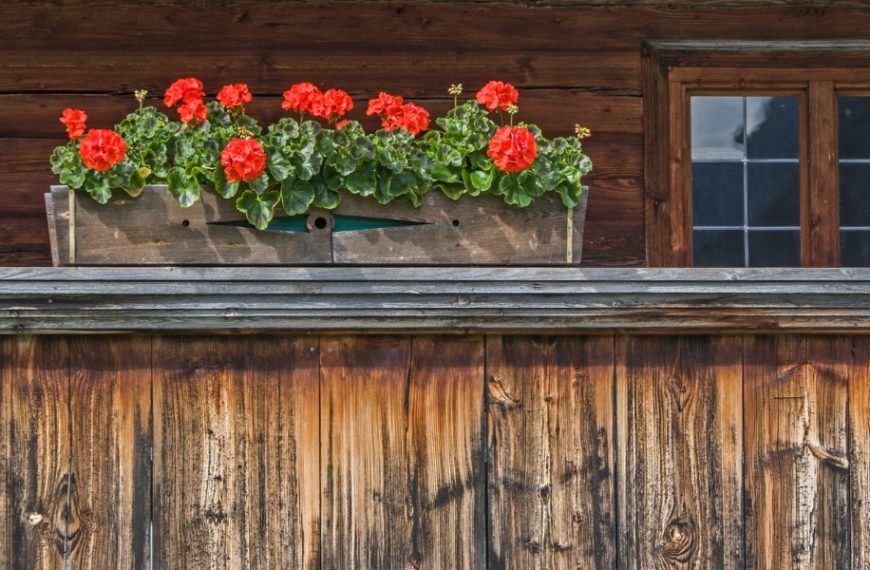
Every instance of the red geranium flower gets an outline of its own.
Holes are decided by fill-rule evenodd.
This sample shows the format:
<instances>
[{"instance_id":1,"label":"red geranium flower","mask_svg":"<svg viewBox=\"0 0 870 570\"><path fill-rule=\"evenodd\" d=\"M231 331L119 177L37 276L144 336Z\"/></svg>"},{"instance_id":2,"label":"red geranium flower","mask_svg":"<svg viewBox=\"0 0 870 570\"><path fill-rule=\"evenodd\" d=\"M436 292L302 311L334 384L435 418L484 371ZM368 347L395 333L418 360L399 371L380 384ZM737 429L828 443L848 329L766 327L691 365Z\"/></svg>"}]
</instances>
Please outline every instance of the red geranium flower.
<instances>
[{"instance_id":1,"label":"red geranium flower","mask_svg":"<svg viewBox=\"0 0 870 570\"><path fill-rule=\"evenodd\" d=\"M348 120L340 120L342 121L338 121L336 125L336 129L341 129L348 124Z\"/></svg>"},{"instance_id":2,"label":"red geranium flower","mask_svg":"<svg viewBox=\"0 0 870 570\"><path fill-rule=\"evenodd\" d=\"M207 108L200 98L183 104L178 107L178 111L180 116L180 120L184 123L188 123L193 120L200 122L205 122L207 115Z\"/></svg>"},{"instance_id":3,"label":"red geranium flower","mask_svg":"<svg viewBox=\"0 0 870 570\"><path fill-rule=\"evenodd\" d=\"M347 92L339 89L334 89L330 88L322 95L322 107L320 116L330 122L332 122L344 115L353 108L354 104L352 99Z\"/></svg>"},{"instance_id":4,"label":"red geranium flower","mask_svg":"<svg viewBox=\"0 0 870 570\"><path fill-rule=\"evenodd\" d=\"M124 158L127 148L123 138L112 130L104 129L94 129L89 131L79 144L79 153L85 166L98 171L106 171Z\"/></svg>"},{"instance_id":5,"label":"red geranium flower","mask_svg":"<svg viewBox=\"0 0 870 570\"><path fill-rule=\"evenodd\" d=\"M233 109L244 105L252 100L252 96L246 84L229 84L223 86L217 95L218 101L228 109Z\"/></svg>"},{"instance_id":6,"label":"red geranium flower","mask_svg":"<svg viewBox=\"0 0 870 570\"><path fill-rule=\"evenodd\" d=\"M322 91L311 83L303 82L295 84L288 90L283 93L284 99L282 103L282 108L301 113L308 113L315 116L321 116L324 104Z\"/></svg>"},{"instance_id":7,"label":"red geranium flower","mask_svg":"<svg viewBox=\"0 0 870 570\"><path fill-rule=\"evenodd\" d=\"M60 120L66 127L67 132L70 139L75 139L80 137L84 134L86 127L87 115L85 111L78 109L67 108L63 110Z\"/></svg>"},{"instance_id":8,"label":"red geranium flower","mask_svg":"<svg viewBox=\"0 0 870 570\"><path fill-rule=\"evenodd\" d=\"M221 163L223 167L228 181L233 182L256 180L263 172L266 164L266 155L261 145L255 138L233 138L221 152Z\"/></svg>"},{"instance_id":9,"label":"red geranium flower","mask_svg":"<svg viewBox=\"0 0 870 570\"><path fill-rule=\"evenodd\" d=\"M401 107L399 112L390 119L399 127L403 128L415 136L428 128L430 120L429 114L427 110L419 106L412 103L407 103Z\"/></svg>"},{"instance_id":10,"label":"red geranium flower","mask_svg":"<svg viewBox=\"0 0 870 570\"><path fill-rule=\"evenodd\" d=\"M510 84L499 81L490 81L476 93L476 99L481 105L490 110L499 109L505 110L511 105L517 105L519 95L517 90Z\"/></svg>"},{"instance_id":11,"label":"red geranium flower","mask_svg":"<svg viewBox=\"0 0 870 570\"><path fill-rule=\"evenodd\" d=\"M402 96L396 96L381 92L377 98L369 100L367 115L378 115L381 119L382 129L393 130L397 128L403 128L416 135L428 128L430 120L429 113L423 108L412 103L404 103Z\"/></svg>"},{"instance_id":12,"label":"red geranium flower","mask_svg":"<svg viewBox=\"0 0 870 570\"><path fill-rule=\"evenodd\" d=\"M397 114L404 103L402 96L395 96L381 91L376 99L369 99L368 106L366 113L369 116L380 116Z\"/></svg>"},{"instance_id":13,"label":"red geranium flower","mask_svg":"<svg viewBox=\"0 0 870 570\"><path fill-rule=\"evenodd\" d=\"M195 100L202 100L205 95L202 82L195 78L184 78L176 80L164 93L164 105L171 107L180 102L189 103Z\"/></svg>"},{"instance_id":14,"label":"red geranium flower","mask_svg":"<svg viewBox=\"0 0 870 570\"><path fill-rule=\"evenodd\" d=\"M499 169L506 172L519 172L531 166L537 157L537 145L533 134L527 128L508 126L502 126L493 136L488 147L487 154Z\"/></svg>"}]
</instances>

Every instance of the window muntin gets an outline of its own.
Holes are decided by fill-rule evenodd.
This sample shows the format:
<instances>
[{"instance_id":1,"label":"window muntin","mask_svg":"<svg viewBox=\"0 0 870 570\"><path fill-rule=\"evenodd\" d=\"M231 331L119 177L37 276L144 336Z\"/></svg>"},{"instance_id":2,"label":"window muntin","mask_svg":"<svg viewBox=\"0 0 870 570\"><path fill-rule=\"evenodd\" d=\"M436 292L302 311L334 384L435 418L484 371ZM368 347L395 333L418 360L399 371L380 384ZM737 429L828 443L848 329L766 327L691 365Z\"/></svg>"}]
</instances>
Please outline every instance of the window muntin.
<instances>
[{"instance_id":1,"label":"window muntin","mask_svg":"<svg viewBox=\"0 0 870 570\"><path fill-rule=\"evenodd\" d=\"M696 267L722 267L801 266L800 241L800 97L795 95L779 96L725 96L691 95L690 100L693 262Z\"/></svg>"}]
</instances>

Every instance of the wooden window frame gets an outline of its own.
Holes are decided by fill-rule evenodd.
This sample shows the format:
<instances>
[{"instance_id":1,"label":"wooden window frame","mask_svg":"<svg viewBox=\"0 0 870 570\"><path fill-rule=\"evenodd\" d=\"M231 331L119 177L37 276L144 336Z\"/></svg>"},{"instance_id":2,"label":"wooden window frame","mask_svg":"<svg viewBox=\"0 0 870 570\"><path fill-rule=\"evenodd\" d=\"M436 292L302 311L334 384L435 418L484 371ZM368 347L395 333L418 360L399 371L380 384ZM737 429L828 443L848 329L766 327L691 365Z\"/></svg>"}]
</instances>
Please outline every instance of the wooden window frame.
<instances>
[{"instance_id":1,"label":"wooden window frame","mask_svg":"<svg viewBox=\"0 0 870 570\"><path fill-rule=\"evenodd\" d=\"M837 97L841 95L870 94L870 42L645 42L642 63L644 99L645 193L645 216L647 263L650 267L692 267L691 153L690 142L689 97L694 94L745 95L798 95L800 99L800 215L801 267L836 267L840 265L839 178L837 127Z\"/></svg>"}]
</instances>

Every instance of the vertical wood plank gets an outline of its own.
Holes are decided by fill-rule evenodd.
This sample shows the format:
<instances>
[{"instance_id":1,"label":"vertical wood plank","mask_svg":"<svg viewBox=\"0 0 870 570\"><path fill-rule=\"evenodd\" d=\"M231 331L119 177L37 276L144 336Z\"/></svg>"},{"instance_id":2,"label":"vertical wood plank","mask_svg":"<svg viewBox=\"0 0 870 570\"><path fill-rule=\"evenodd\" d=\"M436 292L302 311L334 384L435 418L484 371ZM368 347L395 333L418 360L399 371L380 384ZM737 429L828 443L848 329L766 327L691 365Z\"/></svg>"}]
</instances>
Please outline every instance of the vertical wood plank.
<instances>
[{"instance_id":1,"label":"vertical wood plank","mask_svg":"<svg viewBox=\"0 0 870 570\"><path fill-rule=\"evenodd\" d=\"M620 437L620 568L742 568L742 447L741 443L742 383L742 339L735 337L628 337L625 341L625 366L620 368L617 427L623 432Z\"/></svg>"},{"instance_id":2,"label":"vertical wood plank","mask_svg":"<svg viewBox=\"0 0 870 570\"><path fill-rule=\"evenodd\" d=\"M8 341L11 345L9 365L11 416L9 489L13 520L10 549L12 554L11 568L17 570L54 569L63 567L68 548L66 516L69 486L69 376L67 342L63 337L16 337Z\"/></svg>"},{"instance_id":3,"label":"vertical wood plank","mask_svg":"<svg viewBox=\"0 0 870 570\"><path fill-rule=\"evenodd\" d=\"M615 526L613 432L613 337L505 337L487 337L487 361L489 440L489 518L490 540L489 567L493 569L522 568L527 569L590 568L599 569L615 567Z\"/></svg>"},{"instance_id":4,"label":"vertical wood plank","mask_svg":"<svg viewBox=\"0 0 870 570\"><path fill-rule=\"evenodd\" d=\"M747 509L747 566L751 568L846 568L850 564L848 487L849 483L846 444L848 345L837 336L815 337L780 335L748 337L745 352L745 433Z\"/></svg>"},{"instance_id":5,"label":"vertical wood plank","mask_svg":"<svg viewBox=\"0 0 870 570\"><path fill-rule=\"evenodd\" d=\"M390 337L323 337L321 347L321 426L322 442L321 465L323 491L322 504L322 541L323 569L338 570L348 568L403 568L419 563L413 548L413 518L410 484L406 462L408 456L405 412L411 347L410 338Z\"/></svg>"},{"instance_id":6,"label":"vertical wood plank","mask_svg":"<svg viewBox=\"0 0 870 570\"><path fill-rule=\"evenodd\" d=\"M477 337L325 337L321 353L322 376L323 568L480 568L485 564L483 446L483 342Z\"/></svg>"},{"instance_id":7,"label":"vertical wood plank","mask_svg":"<svg viewBox=\"0 0 870 570\"><path fill-rule=\"evenodd\" d=\"M858 569L870 567L870 337L861 335L851 338L851 356L849 364L849 383L848 404L850 489L851 521L852 568Z\"/></svg>"},{"instance_id":8,"label":"vertical wood plank","mask_svg":"<svg viewBox=\"0 0 870 570\"><path fill-rule=\"evenodd\" d=\"M480 569L486 566L485 475L484 434L484 342L482 337L421 336L413 338L407 408L407 434L410 499L415 516L412 530L413 556L421 568Z\"/></svg>"},{"instance_id":9,"label":"vertical wood plank","mask_svg":"<svg viewBox=\"0 0 870 570\"><path fill-rule=\"evenodd\" d=\"M12 553L11 549L14 524L12 518L12 506L10 502L10 455L11 391L13 371L13 349L14 337L0 337L0 540L0 568L10 568L12 564Z\"/></svg>"},{"instance_id":10,"label":"vertical wood plank","mask_svg":"<svg viewBox=\"0 0 870 570\"><path fill-rule=\"evenodd\" d=\"M804 198L802 202L802 258L804 267L838 267L840 263L839 193L838 143L836 134L837 100L834 83L830 81L809 81L808 102L808 135L802 146L808 147L808 161L802 160L802 177L808 178L809 183L802 186Z\"/></svg>"},{"instance_id":11,"label":"vertical wood plank","mask_svg":"<svg viewBox=\"0 0 870 570\"><path fill-rule=\"evenodd\" d=\"M71 547L67 567L73 569L89 569L120 568L145 569L150 567L151 479L151 337L100 337L84 336L69 338L71 379L70 394L71 435L70 507L67 521Z\"/></svg>"},{"instance_id":12,"label":"vertical wood plank","mask_svg":"<svg viewBox=\"0 0 870 570\"><path fill-rule=\"evenodd\" d=\"M317 501L319 481L311 475L317 471L319 435L310 431L317 424L304 416L317 410L319 395L317 379L317 339L261 337L159 337L154 349L154 567L167 568L317 568Z\"/></svg>"}]
</instances>

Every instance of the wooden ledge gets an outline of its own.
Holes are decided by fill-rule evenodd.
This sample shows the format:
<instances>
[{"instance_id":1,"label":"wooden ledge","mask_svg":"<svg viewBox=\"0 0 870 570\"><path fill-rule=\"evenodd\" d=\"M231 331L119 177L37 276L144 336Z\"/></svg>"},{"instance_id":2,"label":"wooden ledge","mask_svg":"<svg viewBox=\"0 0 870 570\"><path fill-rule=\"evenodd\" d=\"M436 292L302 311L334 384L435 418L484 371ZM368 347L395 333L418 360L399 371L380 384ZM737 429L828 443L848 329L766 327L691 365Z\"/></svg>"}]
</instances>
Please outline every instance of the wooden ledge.
<instances>
[{"instance_id":1,"label":"wooden ledge","mask_svg":"<svg viewBox=\"0 0 870 570\"><path fill-rule=\"evenodd\" d=\"M310 332L427 332L450 333L487 332L523 332L560 334L610 332L655 333L766 332L856 332L870 329L870 269L584 269L564 267L457 268L449 267L197 268L120 268L77 267L71 268L0 268L0 334L16 334L119 332L267 331Z\"/></svg>"}]
</instances>

